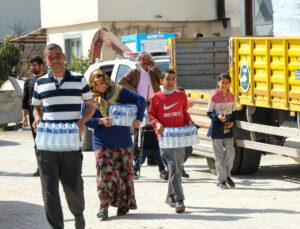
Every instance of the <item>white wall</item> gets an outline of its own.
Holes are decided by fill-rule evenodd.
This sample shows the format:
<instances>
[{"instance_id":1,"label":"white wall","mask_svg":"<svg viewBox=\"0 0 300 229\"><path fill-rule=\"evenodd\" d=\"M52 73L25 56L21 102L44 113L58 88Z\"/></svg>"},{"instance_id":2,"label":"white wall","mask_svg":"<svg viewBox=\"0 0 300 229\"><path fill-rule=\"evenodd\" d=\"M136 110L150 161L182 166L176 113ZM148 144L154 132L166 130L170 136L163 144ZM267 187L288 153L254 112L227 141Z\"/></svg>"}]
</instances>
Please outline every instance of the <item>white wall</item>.
<instances>
[{"instance_id":1,"label":"white wall","mask_svg":"<svg viewBox=\"0 0 300 229\"><path fill-rule=\"evenodd\" d=\"M89 51L91 47L91 43L95 33L101 27L100 23L88 23L90 24L86 24L74 26L55 28L51 28L47 30L47 43L55 43L59 45L60 45L63 50L64 53L65 51L64 36L69 35L76 35L80 34L82 39L82 51L83 57L88 57L88 51Z\"/></svg>"},{"instance_id":2,"label":"white wall","mask_svg":"<svg viewBox=\"0 0 300 229\"><path fill-rule=\"evenodd\" d=\"M24 30L21 35L24 35L40 27L41 26L40 13L40 0L28 0L24 1L16 0L1 0L0 3L0 40L7 35L17 35L13 29L15 25L21 26Z\"/></svg>"},{"instance_id":3,"label":"white wall","mask_svg":"<svg viewBox=\"0 0 300 229\"><path fill-rule=\"evenodd\" d=\"M65 26L101 21L201 21L214 20L217 18L216 7L216 0L152 0L150 1L132 0L55 0L41 0L41 19L42 27L45 28Z\"/></svg>"},{"instance_id":4,"label":"white wall","mask_svg":"<svg viewBox=\"0 0 300 229\"><path fill-rule=\"evenodd\" d=\"M149 1L133 0L99 0L99 20L102 21L198 21L213 20L217 18L216 9L216 0L153 0ZM159 14L162 17L158 17Z\"/></svg>"},{"instance_id":5,"label":"white wall","mask_svg":"<svg viewBox=\"0 0 300 229\"><path fill-rule=\"evenodd\" d=\"M41 0L41 23L43 28L57 27L64 26L94 22L98 22L98 0Z\"/></svg>"},{"instance_id":6,"label":"white wall","mask_svg":"<svg viewBox=\"0 0 300 229\"><path fill-rule=\"evenodd\" d=\"M232 33L233 36L240 36L241 34L241 15L245 15L243 14L241 14L241 5L240 7L241 1L239 0L231 0L229 1L225 1L225 5L226 17L231 19Z\"/></svg>"}]
</instances>

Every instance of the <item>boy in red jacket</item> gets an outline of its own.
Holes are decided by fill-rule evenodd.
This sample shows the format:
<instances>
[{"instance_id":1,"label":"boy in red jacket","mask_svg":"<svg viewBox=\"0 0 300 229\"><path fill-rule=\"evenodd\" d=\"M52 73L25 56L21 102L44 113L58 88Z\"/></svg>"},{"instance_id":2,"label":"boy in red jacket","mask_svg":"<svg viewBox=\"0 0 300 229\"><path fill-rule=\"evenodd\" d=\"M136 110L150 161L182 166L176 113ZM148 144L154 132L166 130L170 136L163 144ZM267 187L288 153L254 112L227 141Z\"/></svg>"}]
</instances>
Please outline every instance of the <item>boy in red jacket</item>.
<instances>
[{"instance_id":1,"label":"boy in red jacket","mask_svg":"<svg viewBox=\"0 0 300 229\"><path fill-rule=\"evenodd\" d=\"M155 129L157 136L163 133L165 127L182 127L188 125L193 125L190 115L186 112L188 108L187 103L187 97L185 93L175 89L176 83L176 73L172 70L168 70L162 74L161 85L162 83L162 90L154 94L151 98L149 113L149 117ZM168 167L169 174L168 185L168 192L166 202L169 205L176 208L176 213L181 213L185 211L184 200L184 196L181 182L182 170L182 166L184 162L185 148L171 148L161 149L163 158L166 160Z\"/></svg>"}]
</instances>

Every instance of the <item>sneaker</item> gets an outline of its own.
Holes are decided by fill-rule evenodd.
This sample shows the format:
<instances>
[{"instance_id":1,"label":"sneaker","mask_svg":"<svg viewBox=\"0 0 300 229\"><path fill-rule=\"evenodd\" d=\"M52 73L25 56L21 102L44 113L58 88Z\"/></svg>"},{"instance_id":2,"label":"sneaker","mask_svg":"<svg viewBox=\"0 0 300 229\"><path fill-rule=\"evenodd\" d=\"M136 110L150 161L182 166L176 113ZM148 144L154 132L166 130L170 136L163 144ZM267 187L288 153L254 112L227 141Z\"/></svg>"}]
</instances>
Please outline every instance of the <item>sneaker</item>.
<instances>
[{"instance_id":1,"label":"sneaker","mask_svg":"<svg viewBox=\"0 0 300 229\"><path fill-rule=\"evenodd\" d=\"M108 208L104 208L102 209L97 213L97 217L101 219L107 219L108 217Z\"/></svg>"},{"instance_id":2,"label":"sneaker","mask_svg":"<svg viewBox=\"0 0 300 229\"><path fill-rule=\"evenodd\" d=\"M139 171L134 171L133 176L134 179L138 180L139 178L139 177L137 172Z\"/></svg>"},{"instance_id":3,"label":"sneaker","mask_svg":"<svg viewBox=\"0 0 300 229\"><path fill-rule=\"evenodd\" d=\"M161 170L159 176L159 178L164 180L165 178L165 176L167 172L165 170Z\"/></svg>"},{"instance_id":4,"label":"sneaker","mask_svg":"<svg viewBox=\"0 0 300 229\"><path fill-rule=\"evenodd\" d=\"M182 167L182 177L187 178L191 177L189 175L189 173L188 175Z\"/></svg>"},{"instance_id":5,"label":"sneaker","mask_svg":"<svg viewBox=\"0 0 300 229\"><path fill-rule=\"evenodd\" d=\"M176 204L176 203L173 198L173 196L167 196L166 201L165 199L165 203L169 205L170 207L174 208Z\"/></svg>"},{"instance_id":6,"label":"sneaker","mask_svg":"<svg viewBox=\"0 0 300 229\"><path fill-rule=\"evenodd\" d=\"M228 189L228 187L225 181L220 181L222 182L218 182L217 187L221 188L222 189Z\"/></svg>"},{"instance_id":7,"label":"sneaker","mask_svg":"<svg viewBox=\"0 0 300 229\"><path fill-rule=\"evenodd\" d=\"M228 176L226 182L230 189L231 188L235 188L235 184L231 178L229 177Z\"/></svg>"},{"instance_id":8,"label":"sneaker","mask_svg":"<svg viewBox=\"0 0 300 229\"><path fill-rule=\"evenodd\" d=\"M39 168L38 167L35 173L33 173L33 176L36 177L40 176Z\"/></svg>"},{"instance_id":9,"label":"sneaker","mask_svg":"<svg viewBox=\"0 0 300 229\"><path fill-rule=\"evenodd\" d=\"M176 213L183 213L185 211L185 207L183 201L178 201L175 206L176 210L175 208Z\"/></svg>"}]
</instances>

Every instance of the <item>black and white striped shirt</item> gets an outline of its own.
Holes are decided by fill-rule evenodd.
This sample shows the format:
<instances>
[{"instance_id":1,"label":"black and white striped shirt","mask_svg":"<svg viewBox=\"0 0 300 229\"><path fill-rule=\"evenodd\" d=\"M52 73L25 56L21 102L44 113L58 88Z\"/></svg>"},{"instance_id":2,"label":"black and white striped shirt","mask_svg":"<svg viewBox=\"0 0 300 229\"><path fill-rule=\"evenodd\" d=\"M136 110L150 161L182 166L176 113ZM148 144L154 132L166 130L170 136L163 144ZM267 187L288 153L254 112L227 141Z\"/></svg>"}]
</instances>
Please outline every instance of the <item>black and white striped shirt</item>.
<instances>
[{"instance_id":1,"label":"black and white striped shirt","mask_svg":"<svg viewBox=\"0 0 300 229\"><path fill-rule=\"evenodd\" d=\"M51 72L41 77L36 81L33 94L32 103L33 106L43 106L43 120L53 122L75 122L79 120L81 116L81 108L83 100L91 100L92 96L87 82L84 76L77 73L71 72L67 70L64 77L60 85L56 80Z\"/></svg>"}]
</instances>

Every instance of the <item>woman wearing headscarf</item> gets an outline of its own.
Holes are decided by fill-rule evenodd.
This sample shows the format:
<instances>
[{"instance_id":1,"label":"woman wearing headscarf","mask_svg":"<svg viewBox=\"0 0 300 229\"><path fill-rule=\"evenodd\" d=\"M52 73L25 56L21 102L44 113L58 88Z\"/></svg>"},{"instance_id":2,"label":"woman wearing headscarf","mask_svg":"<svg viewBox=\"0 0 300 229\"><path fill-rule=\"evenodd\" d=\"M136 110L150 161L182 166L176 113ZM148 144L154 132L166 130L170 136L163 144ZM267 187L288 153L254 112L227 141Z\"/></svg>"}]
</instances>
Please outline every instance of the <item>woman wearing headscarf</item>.
<instances>
[{"instance_id":1,"label":"woman wearing headscarf","mask_svg":"<svg viewBox=\"0 0 300 229\"><path fill-rule=\"evenodd\" d=\"M143 118L145 107L145 101L143 97L121 86L115 85L108 75L99 68L90 74L89 84L93 97L93 99L96 110L93 116L85 125L94 129L93 136L93 150L95 151L97 175L97 190L100 201L100 207L97 217L104 219L108 217L108 209L109 205L113 206L118 208L117 215L123 215L127 213L129 209L137 209L134 191L133 176L133 166L132 143L130 128L123 126L114 126L109 122L111 118L109 117L108 110L111 104L135 104L138 110L136 119L132 124L131 128L138 128ZM83 105L82 112L84 113L85 109L85 105Z\"/></svg>"}]
</instances>

